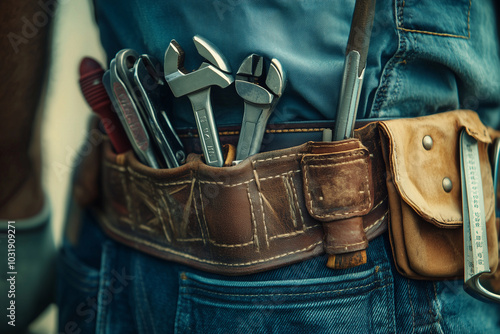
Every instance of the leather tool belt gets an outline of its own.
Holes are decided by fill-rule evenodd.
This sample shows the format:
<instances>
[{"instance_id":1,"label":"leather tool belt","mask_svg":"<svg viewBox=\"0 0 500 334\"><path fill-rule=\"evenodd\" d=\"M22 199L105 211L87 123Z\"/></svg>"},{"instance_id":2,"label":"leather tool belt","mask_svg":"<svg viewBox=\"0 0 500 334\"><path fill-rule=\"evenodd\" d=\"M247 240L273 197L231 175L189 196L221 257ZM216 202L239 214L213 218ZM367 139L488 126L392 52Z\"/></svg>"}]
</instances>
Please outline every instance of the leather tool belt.
<instances>
[{"instance_id":1,"label":"leather tool belt","mask_svg":"<svg viewBox=\"0 0 500 334\"><path fill-rule=\"evenodd\" d=\"M354 138L336 142L309 141L297 146L265 152L252 156L235 166L218 168L207 166L199 154L191 153L183 166L172 169L152 169L139 163L132 152L116 155L107 141L102 144L101 191L96 207L102 228L113 238L129 246L158 257L186 264L202 270L229 275L243 275L276 268L323 254L340 255L361 251L367 248L370 240L380 235L388 228L397 269L407 277L426 279L458 277L463 275L463 249L458 140L461 129L466 128L481 144L481 161L487 222L490 266L494 272L498 262L498 248L491 171L486 150L496 132L486 128L473 111L455 111L418 118L375 121L356 129ZM421 140L428 135L434 140L431 149L424 147ZM236 133L222 133L221 142L231 141ZM451 190L444 190L442 184L444 178L450 179L453 185ZM282 129L274 134L293 132ZM312 130L316 137L322 128Z\"/></svg>"}]
</instances>

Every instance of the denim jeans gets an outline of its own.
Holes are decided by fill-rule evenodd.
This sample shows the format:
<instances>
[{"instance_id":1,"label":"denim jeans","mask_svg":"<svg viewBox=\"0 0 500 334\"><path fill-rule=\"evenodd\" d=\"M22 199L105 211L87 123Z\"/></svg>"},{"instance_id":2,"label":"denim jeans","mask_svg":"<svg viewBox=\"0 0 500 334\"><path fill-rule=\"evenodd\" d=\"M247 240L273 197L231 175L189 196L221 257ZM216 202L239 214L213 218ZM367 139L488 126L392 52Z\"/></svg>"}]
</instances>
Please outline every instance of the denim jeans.
<instances>
[{"instance_id":1,"label":"denim jeans","mask_svg":"<svg viewBox=\"0 0 500 334\"><path fill-rule=\"evenodd\" d=\"M188 71L199 67L202 61L192 41L194 35L199 34L214 43L226 58L235 74L244 58L252 53L279 60L287 74L288 84L269 122L280 122L310 120L332 120L336 118L345 53L355 0L213 0L209 1L187 0L180 1L164 0L95 0L97 19L103 45L110 60L121 48L132 48L141 53L146 52L161 60L171 39L176 39L185 51L185 66ZM389 117L412 117L461 108L476 110L485 124L500 128L500 61L493 0L376 0L376 10L362 91L359 104L358 118ZM224 90L212 88L212 100L217 125L242 123L243 103L231 86ZM175 127L193 126L194 118L189 100L185 97L171 100L171 119Z\"/></svg>"},{"instance_id":2,"label":"denim jeans","mask_svg":"<svg viewBox=\"0 0 500 334\"><path fill-rule=\"evenodd\" d=\"M417 281L404 278L394 268L386 235L371 241L368 250L368 263L348 270L329 270L324 256L274 270L249 276L229 277L205 273L179 264L157 259L124 246L103 235L90 212L85 212L81 241L75 246L66 243L61 252L59 295L61 333L424 333L500 333L499 307L479 302L463 292L462 281ZM217 45L235 71L246 56L253 52L279 59L288 73L288 86L269 122L335 119L342 75L342 70L354 1L312 0L217 0L211 1L95 0L96 14L104 47L110 59L122 48L131 48L162 59L169 42L174 37L186 52L186 69L191 70L201 63L191 39L193 35L200 34ZM378 0L363 89L360 99L358 117L412 117L460 108L475 109L487 125L500 127L500 67L493 1L461 0ZM242 120L243 104L233 89L212 91L216 124L237 124ZM170 113L175 127L193 126L194 119L188 99L172 99Z\"/></svg>"},{"instance_id":3,"label":"denim jeans","mask_svg":"<svg viewBox=\"0 0 500 334\"><path fill-rule=\"evenodd\" d=\"M66 243L61 252L59 263L58 303L60 307L59 332L66 333L288 333L498 333L500 306L481 302L467 295L462 288L463 281L419 281L407 279L398 274L393 265L386 235L374 239L367 250L368 262L364 265L346 270L332 270L325 266L327 259L323 256L271 271L245 276L223 276L201 272L185 266L155 258L129 248L110 239L102 233L92 213L86 212L82 215L83 223L80 240L77 246Z\"/></svg>"}]
</instances>

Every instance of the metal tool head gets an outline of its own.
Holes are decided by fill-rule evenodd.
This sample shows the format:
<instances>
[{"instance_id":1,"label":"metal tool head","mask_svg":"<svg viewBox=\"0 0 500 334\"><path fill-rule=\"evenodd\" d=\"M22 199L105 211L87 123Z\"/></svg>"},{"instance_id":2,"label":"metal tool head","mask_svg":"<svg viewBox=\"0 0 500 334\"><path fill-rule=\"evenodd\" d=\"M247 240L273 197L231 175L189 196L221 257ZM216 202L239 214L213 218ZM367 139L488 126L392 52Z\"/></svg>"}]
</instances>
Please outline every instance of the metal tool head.
<instances>
[{"instance_id":1,"label":"metal tool head","mask_svg":"<svg viewBox=\"0 0 500 334\"><path fill-rule=\"evenodd\" d=\"M185 155L182 143L177 135L166 114L167 106L165 99L166 93L165 89L166 85L162 76L159 62L153 57L146 55L141 55L140 59L138 59L135 65L134 79L139 89L145 107L144 116L148 121L149 128L151 132L153 141L156 145L159 157L169 169L180 166L185 161Z\"/></svg>"},{"instance_id":2,"label":"metal tool head","mask_svg":"<svg viewBox=\"0 0 500 334\"><path fill-rule=\"evenodd\" d=\"M244 112L241 130L237 148L236 159L242 160L249 156L256 154L260 150L267 122L285 88L286 79L280 62L276 59L272 59L266 75L264 69L264 57L254 54L250 54L242 63L236 75L235 87L238 95L244 99Z\"/></svg>"},{"instance_id":3,"label":"metal tool head","mask_svg":"<svg viewBox=\"0 0 500 334\"><path fill-rule=\"evenodd\" d=\"M115 59L115 64L117 73L126 86L130 93L134 96L136 90L135 83L133 77L134 70L134 66L137 60L140 56L135 50L131 49L122 49L116 54Z\"/></svg>"},{"instance_id":4,"label":"metal tool head","mask_svg":"<svg viewBox=\"0 0 500 334\"><path fill-rule=\"evenodd\" d=\"M271 60L267 74L264 74L264 57L255 54L251 54L243 61L236 75L235 87L238 94L247 102L259 104L272 104L281 96L284 90L286 81L285 75L280 62L276 59Z\"/></svg>"},{"instance_id":5,"label":"metal tool head","mask_svg":"<svg viewBox=\"0 0 500 334\"><path fill-rule=\"evenodd\" d=\"M188 72L184 67L185 53L179 44L174 40L171 41L165 53L164 64L165 79L169 85L174 95L178 97L189 94L196 91L210 87L214 85L224 88L230 85L234 80L230 73L230 67L227 61L217 48L208 41L199 36L195 36L193 40L198 52L207 62L203 62L198 69L192 72Z\"/></svg>"}]
</instances>

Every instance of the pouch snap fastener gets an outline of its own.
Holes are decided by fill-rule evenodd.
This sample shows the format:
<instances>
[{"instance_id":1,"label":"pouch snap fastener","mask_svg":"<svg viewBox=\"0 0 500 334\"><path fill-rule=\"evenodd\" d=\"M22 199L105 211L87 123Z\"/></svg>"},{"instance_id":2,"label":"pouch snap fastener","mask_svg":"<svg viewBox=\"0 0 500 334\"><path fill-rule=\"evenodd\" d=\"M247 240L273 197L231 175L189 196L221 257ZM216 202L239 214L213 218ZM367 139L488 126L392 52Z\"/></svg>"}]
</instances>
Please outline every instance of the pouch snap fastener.
<instances>
[{"instance_id":1,"label":"pouch snap fastener","mask_svg":"<svg viewBox=\"0 0 500 334\"><path fill-rule=\"evenodd\" d=\"M423 146L426 150L430 150L432 148L433 144L433 140L431 136L427 135L423 137L422 142Z\"/></svg>"},{"instance_id":2,"label":"pouch snap fastener","mask_svg":"<svg viewBox=\"0 0 500 334\"><path fill-rule=\"evenodd\" d=\"M442 179L442 185L445 192L450 192L452 190L453 186L453 184L450 178L446 177Z\"/></svg>"}]
</instances>

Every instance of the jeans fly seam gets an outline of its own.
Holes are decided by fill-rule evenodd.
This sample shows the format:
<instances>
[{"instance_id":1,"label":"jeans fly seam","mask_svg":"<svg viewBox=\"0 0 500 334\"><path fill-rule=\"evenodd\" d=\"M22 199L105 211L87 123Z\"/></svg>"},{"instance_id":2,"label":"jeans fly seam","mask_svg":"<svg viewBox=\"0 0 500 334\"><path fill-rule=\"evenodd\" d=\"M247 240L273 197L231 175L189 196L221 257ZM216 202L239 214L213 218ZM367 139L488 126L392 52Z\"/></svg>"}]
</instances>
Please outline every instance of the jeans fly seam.
<instances>
[{"instance_id":1,"label":"jeans fly seam","mask_svg":"<svg viewBox=\"0 0 500 334\"><path fill-rule=\"evenodd\" d=\"M416 329L415 322L415 312L412 300L411 293L410 289L411 289L410 281L407 277L406 281L407 281L408 294L410 306L412 314L412 333L415 333L415 327Z\"/></svg>"},{"instance_id":2,"label":"jeans fly seam","mask_svg":"<svg viewBox=\"0 0 500 334\"><path fill-rule=\"evenodd\" d=\"M102 299L103 293L109 287L110 281L110 273L107 266L110 262L110 257L114 257L114 251L110 246L111 242L105 242L102 247L101 264L101 280L99 284L99 290L97 294L97 308L96 329L96 333L100 334L103 333L107 333L107 329L108 323L107 318L108 308Z\"/></svg>"},{"instance_id":3,"label":"jeans fly seam","mask_svg":"<svg viewBox=\"0 0 500 334\"><path fill-rule=\"evenodd\" d=\"M444 333L443 332L441 324L441 319L442 317L440 309L440 304L438 300L437 291L436 282L433 282L435 307L437 314L437 322L440 333Z\"/></svg>"},{"instance_id":4,"label":"jeans fly seam","mask_svg":"<svg viewBox=\"0 0 500 334\"><path fill-rule=\"evenodd\" d=\"M136 272L138 276L139 288L134 290L135 300L141 300L141 305L145 305L148 309L147 312L144 312L143 307L138 307L139 311L142 325L143 324L142 328L146 327L146 333L151 333L151 328L153 334L156 333L151 313L149 309L149 305L145 287L144 286L144 282L142 272L142 270L137 270L138 264L138 259L136 256L134 259ZM140 289L142 294L146 298L140 298L138 295L138 289ZM145 325L147 324L146 317L149 322L149 326Z\"/></svg>"},{"instance_id":5,"label":"jeans fly seam","mask_svg":"<svg viewBox=\"0 0 500 334\"><path fill-rule=\"evenodd\" d=\"M396 58L401 58L404 56L406 49L406 45L401 35L400 30L396 29L397 35L397 48L393 56L387 62L382 71L380 82L381 82L375 93L374 100L372 107L371 115L369 116L376 117L380 117L383 104L387 102L389 87L390 80L395 74L396 63L400 60ZM395 14L395 21L396 27L399 27L403 20L402 17L402 13L398 9L398 5L396 0L394 4ZM398 79L396 76L396 86ZM395 94L397 90L396 88Z\"/></svg>"}]
</instances>

